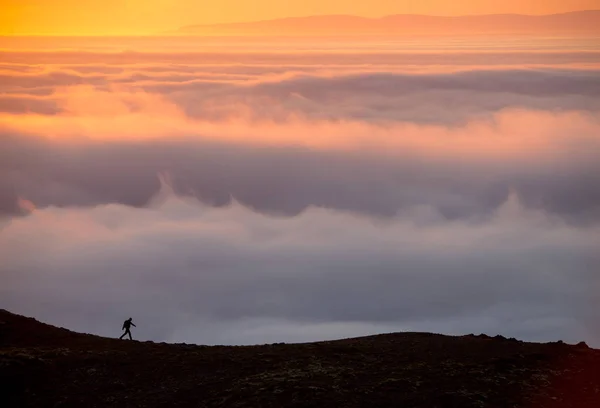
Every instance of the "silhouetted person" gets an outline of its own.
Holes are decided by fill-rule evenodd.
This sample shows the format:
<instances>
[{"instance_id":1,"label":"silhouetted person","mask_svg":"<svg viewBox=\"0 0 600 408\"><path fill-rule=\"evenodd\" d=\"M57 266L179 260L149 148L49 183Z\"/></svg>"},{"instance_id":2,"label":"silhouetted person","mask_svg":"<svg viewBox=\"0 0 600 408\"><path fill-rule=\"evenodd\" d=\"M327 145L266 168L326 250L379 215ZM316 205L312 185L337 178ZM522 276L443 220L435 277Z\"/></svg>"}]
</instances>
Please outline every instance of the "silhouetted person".
<instances>
[{"instance_id":1,"label":"silhouetted person","mask_svg":"<svg viewBox=\"0 0 600 408\"><path fill-rule=\"evenodd\" d=\"M130 327L133 325L135 327L137 326L132 322L132 318L130 318L125 321L124 322L122 328L122 329L126 331L121 335L119 339L122 339L125 335L129 335L129 339L132 340L132 336L130 331Z\"/></svg>"}]
</instances>

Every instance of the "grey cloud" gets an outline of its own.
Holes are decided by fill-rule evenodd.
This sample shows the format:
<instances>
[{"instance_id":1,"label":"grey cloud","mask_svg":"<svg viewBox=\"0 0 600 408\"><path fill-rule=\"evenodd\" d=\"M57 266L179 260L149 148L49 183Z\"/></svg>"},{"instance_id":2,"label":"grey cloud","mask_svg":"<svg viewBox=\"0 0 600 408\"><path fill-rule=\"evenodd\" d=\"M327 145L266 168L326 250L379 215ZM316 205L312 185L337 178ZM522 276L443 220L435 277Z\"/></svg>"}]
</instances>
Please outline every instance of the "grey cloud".
<instances>
[{"instance_id":1,"label":"grey cloud","mask_svg":"<svg viewBox=\"0 0 600 408\"><path fill-rule=\"evenodd\" d=\"M123 72L127 70L127 66L119 65L109 65L93 64L81 63L83 64L62 65L58 65L54 66L55 69L72 71L83 74L93 74L91 75L104 74L111 75L124 73Z\"/></svg>"},{"instance_id":2,"label":"grey cloud","mask_svg":"<svg viewBox=\"0 0 600 408\"><path fill-rule=\"evenodd\" d=\"M215 120L235 119L243 105L255 120L285 120L293 114L316 120L334 120L347 119L384 122L403 121L421 123L433 123L454 124L464 123L475 116L486 116L503 109L512 108L538 109L552 111L574 110L593 111L600 109L600 76L597 71L555 70L502 70L498 71L474 71L449 74L427 74L368 73L327 77L300 75L271 82L247 83L240 81L230 83L198 79L185 82L157 82L136 85L148 92L163 94L180 107L191 117Z\"/></svg>"},{"instance_id":3,"label":"grey cloud","mask_svg":"<svg viewBox=\"0 0 600 408\"><path fill-rule=\"evenodd\" d=\"M54 115L61 112L62 110L56 100L51 98L43 98L37 97L31 94L25 95L6 94L4 95L0 95L0 112L15 114L26 113L33 113L45 115Z\"/></svg>"},{"instance_id":4,"label":"grey cloud","mask_svg":"<svg viewBox=\"0 0 600 408\"><path fill-rule=\"evenodd\" d=\"M21 88L31 88L51 86L55 87L80 85L85 84L96 84L100 85L106 83L105 78L99 75L84 76L66 72L55 71L53 72L33 73L22 75L18 75L0 74L0 82L2 86L0 89Z\"/></svg>"},{"instance_id":5,"label":"grey cloud","mask_svg":"<svg viewBox=\"0 0 600 408\"><path fill-rule=\"evenodd\" d=\"M545 97L575 95L592 97L600 94L600 76L597 70L558 70L554 69L522 70L503 69L490 71L480 70L463 71L441 74L412 74L377 72L348 75L322 76L296 75L289 78L246 84L231 84L227 87L219 87L223 92L256 95L280 96L298 94L310 99L322 99L330 102L342 100L349 95L357 98L374 94L381 97L395 97L427 91L453 91L513 94L538 97ZM201 80L178 83L168 83L168 79L163 84L159 81L154 85L144 86L145 90L164 93L175 91L193 91L204 90L193 86L207 87L207 83Z\"/></svg>"},{"instance_id":6,"label":"grey cloud","mask_svg":"<svg viewBox=\"0 0 600 408\"><path fill-rule=\"evenodd\" d=\"M319 151L297 148L244 147L199 141L116 142L108 143L83 142L70 146L55 144L31 137L5 136L2 140L3 149L0 153L0 182L16 193L3 196L2 208L13 209L16 195L29 199L39 206L93 205L107 203L120 203L138 207L146 204L158 188L157 173L170 173L177 192L198 197L205 202L218 206L225 205L234 197L242 203L261 212L290 215L298 214L311 205L351 211L377 216L389 217L406 208L417 205L429 205L450 219L487 215L503 202L512 187L520 194L525 204L533 208L541 208L575 222L600 221L600 194L598 148L593 146L565 149L561 156L552 158L536 157L529 163L513 162L498 163L495 159L470 164L461 159L432 160L400 154L388 157L377 153ZM562 168L560 177L553 171L559 164Z\"/></svg>"},{"instance_id":7,"label":"grey cloud","mask_svg":"<svg viewBox=\"0 0 600 408\"><path fill-rule=\"evenodd\" d=\"M490 71L480 70L443 74L413 75L385 73L376 73L327 78L315 78L311 77L295 78L278 82L260 84L259 88L284 92L297 91L301 89L303 94L308 97L319 96L323 94L360 93L376 92L381 95L390 96L396 96L409 92L428 90L460 90L484 92L504 92L540 96L548 96L569 94L586 95L598 95L600 91L600 77L597 71L541 70L513 70L508 69Z\"/></svg>"},{"instance_id":8,"label":"grey cloud","mask_svg":"<svg viewBox=\"0 0 600 408\"><path fill-rule=\"evenodd\" d=\"M194 81L189 83L144 85L143 90L164 94L184 109L189 116L217 119L236 117L240 104L246 106L256 119L285 119L291 114L299 114L308 118L324 120L351 119L370 121L403 121L421 123L439 123L450 124L463 123L475 116L487 115L503 109L516 107L554 111L572 110L595 111L600 108L600 76L597 71L553 71L504 70L500 71L475 71L444 74L415 75L384 73L370 73L329 77L303 76L255 85L214 83L203 81Z\"/></svg>"},{"instance_id":9,"label":"grey cloud","mask_svg":"<svg viewBox=\"0 0 600 408\"><path fill-rule=\"evenodd\" d=\"M312 120L339 120L348 119L372 122L387 122L402 121L420 123L462 124L475 117L485 117L507 108L535 109L558 112L568 110L595 112L600 109L600 75L597 70L551 69L523 70L510 69L496 70L473 70L442 74L417 74L382 72L371 72L322 76L306 73L297 73L288 77L249 76L244 78L243 74L217 73L212 68L200 68L195 72L164 72L159 75L151 75L142 71L128 71L113 75L108 74L78 75L59 71L13 78L18 87L7 80L8 92L6 98L21 98L13 103L9 99L0 109L6 112L22 113L29 109L33 112L45 114L60 112L57 102L48 97L42 103L38 99L25 103L27 95L48 95L47 86L83 84L106 88L109 84L118 84L132 90L160 94L177 105L190 117L218 121L236 119L242 106L253 120L285 120L294 114Z\"/></svg>"},{"instance_id":10,"label":"grey cloud","mask_svg":"<svg viewBox=\"0 0 600 408\"><path fill-rule=\"evenodd\" d=\"M139 334L154 340L239 343L276 341L318 340L325 334L331 337L364 334L365 330L446 328L451 334L484 331L533 340L585 341L600 345L600 334L592 330L597 317L595 299L600 261L597 252L598 227L580 228L557 222L542 212L525 210L512 195L489 219L449 222L431 212L419 223L412 214L395 217L382 226L348 213L313 208L295 218L277 218L259 215L237 205L220 209L200 206L192 201L166 195L149 209L137 210L122 206L105 206L89 209L48 209L14 221L0 232L0 253L4 261L0 270L7 285L1 289L3 307L45 318L84 331L113 335L123 314L132 315L141 321ZM313 327L312 337L297 333L291 326ZM247 335L234 329L250 325L258 332Z\"/></svg>"}]
</instances>

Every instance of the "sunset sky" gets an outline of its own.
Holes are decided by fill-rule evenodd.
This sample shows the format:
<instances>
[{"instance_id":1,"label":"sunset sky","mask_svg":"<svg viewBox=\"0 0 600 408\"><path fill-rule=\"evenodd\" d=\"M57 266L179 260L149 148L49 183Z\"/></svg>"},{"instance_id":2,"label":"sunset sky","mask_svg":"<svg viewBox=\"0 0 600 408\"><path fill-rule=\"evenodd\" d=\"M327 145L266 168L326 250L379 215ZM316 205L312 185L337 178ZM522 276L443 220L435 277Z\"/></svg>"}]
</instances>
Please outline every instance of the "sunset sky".
<instances>
[{"instance_id":1,"label":"sunset sky","mask_svg":"<svg viewBox=\"0 0 600 408\"><path fill-rule=\"evenodd\" d=\"M394 14L463 15L505 13L546 14L598 8L598 0L525 0L461 0L457 1L435 0L381 0L350 2L343 0L294 0L290 1L268 0L225 0L213 2L189 0L0 0L0 34L77 35L151 34L188 25L262 20L285 17L330 14L345 14L370 17L377 17Z\"/></svg>"}]
</instances>

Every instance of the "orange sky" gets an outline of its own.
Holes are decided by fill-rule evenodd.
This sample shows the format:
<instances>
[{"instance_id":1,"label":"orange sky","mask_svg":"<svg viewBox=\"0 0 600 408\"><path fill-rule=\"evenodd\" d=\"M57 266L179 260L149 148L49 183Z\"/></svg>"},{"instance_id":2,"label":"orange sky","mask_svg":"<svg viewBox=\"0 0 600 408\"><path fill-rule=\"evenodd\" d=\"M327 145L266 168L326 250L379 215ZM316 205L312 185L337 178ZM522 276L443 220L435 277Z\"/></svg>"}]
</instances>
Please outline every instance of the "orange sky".
<instances>
[{"instance_id":1,"label":"orange sky","mask_svg":"<svg viewBox=\"0 0 600 408\"><path fill-rule=\"evenodd\" d=\"M364 1L332 0L221 0L213 1L189 0L0 0L0 35L14 34L61 35L95 35L150 34L172 29L187 25L261 20L282 17L327 14L347 14L371 17L407 13L438 15L456 15L501 13L546 14L569 11L600 8L600 0L452 0L374 0Z\"/></svg>"}]
</instances>

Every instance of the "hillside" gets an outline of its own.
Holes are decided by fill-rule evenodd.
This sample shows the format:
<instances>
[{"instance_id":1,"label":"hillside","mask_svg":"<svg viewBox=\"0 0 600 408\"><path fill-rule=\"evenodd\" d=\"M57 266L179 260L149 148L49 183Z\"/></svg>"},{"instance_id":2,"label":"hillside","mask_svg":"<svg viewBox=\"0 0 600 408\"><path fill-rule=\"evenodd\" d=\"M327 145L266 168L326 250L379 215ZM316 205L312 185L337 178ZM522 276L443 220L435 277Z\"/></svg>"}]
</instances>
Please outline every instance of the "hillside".
<instances>
[{"instance_id":1,"label":"hillside","mask_svg":"<svg viewBox=\"0 0 600 408\"><path fill-rule=\"evenodd\" d=\"M0 310L0 381L4 386L2 400L5 407L422 407L572 407L583 408L600 406L600 352L581 344L576 346L559 343L539 344L483 335L455 337L424 333L401 333L306 344L282 344L236 347L171 344L119 340L75 333Z\"/></svg>"},{"instance_id":2,"label":"hillside","mask_svg":"<svg viewBox=\"0 0 600 408\"><path fill-rule=\"evenodd\" d=\"M343 15L331 15L283 18L263 21L189 26L178 29L176 34L195 35L268 35L292 36L315 35L428 35L441 34L446 35L493 34L516 35L575 35L596 36L600 35L600 9L548 15L528 15L506 14L446 17L442 16L412 15L393 15L380 18L371 18Z\"/></svg>"}]
</instances>

